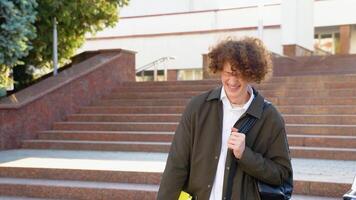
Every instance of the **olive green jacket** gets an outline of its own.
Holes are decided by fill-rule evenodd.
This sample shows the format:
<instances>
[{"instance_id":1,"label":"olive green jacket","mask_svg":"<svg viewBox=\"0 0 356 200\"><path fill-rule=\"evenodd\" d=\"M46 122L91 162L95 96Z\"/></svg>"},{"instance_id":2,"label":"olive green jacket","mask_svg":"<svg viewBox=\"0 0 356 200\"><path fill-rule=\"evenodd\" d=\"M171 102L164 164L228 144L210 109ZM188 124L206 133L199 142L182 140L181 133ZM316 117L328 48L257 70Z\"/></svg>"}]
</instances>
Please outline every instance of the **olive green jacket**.
<instances>
[{"instance_id":1,"label":"olive green jacket","mask_svg":"<svg viewBox=\"0 0 356 200\"><path fill-rule=\"evenodd\" d=\"M214 181L220 153L222 136L221 135L222 131L223 109L220 97L222 87L220 87L193 98L187 106L176 130L160 185L157 198L159 200L177 200L181 190L188 192L197 200L208 200ZM292 168L289 153L289 149L285 129L284 121L281 115L273 105L271 105L263 109L264 98L254 89L255 97L245 114L239 119L238 124L240 127L247 115L251 115L259 119L246 136L246 147L241 159L237 160L230 151L228 154L223 188L223 197L226 195L228 174L230 162L237 162L237 169L233 181L231 200L260 200L257 187L256 179L274 185L279 185L292 176Z\"/></svg>"}]
</instances>

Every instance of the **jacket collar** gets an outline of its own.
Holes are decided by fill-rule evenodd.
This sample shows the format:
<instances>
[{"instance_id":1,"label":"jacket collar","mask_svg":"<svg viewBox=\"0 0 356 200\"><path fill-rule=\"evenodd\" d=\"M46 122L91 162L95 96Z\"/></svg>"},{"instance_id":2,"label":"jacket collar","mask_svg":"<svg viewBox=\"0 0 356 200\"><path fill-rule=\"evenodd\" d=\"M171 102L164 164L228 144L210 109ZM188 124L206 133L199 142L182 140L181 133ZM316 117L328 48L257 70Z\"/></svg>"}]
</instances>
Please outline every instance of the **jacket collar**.
<instances>
[{"instance_id":1,"label":"jacket collar","mask_svg":"<svg viewBox=\"0 0 356 200\"><path fill-rule=\"evenodd\" d=\"M256 89L252 87L253 91L255 96L251 104L247 110L246 113L251 115L259 119L261 118L263 110L264 98L262 95L260 95ZM207 101L217 100L220 101L220 97L222 86L219 86L211 91L206 100Z\"/></svg>"}]
</instances>

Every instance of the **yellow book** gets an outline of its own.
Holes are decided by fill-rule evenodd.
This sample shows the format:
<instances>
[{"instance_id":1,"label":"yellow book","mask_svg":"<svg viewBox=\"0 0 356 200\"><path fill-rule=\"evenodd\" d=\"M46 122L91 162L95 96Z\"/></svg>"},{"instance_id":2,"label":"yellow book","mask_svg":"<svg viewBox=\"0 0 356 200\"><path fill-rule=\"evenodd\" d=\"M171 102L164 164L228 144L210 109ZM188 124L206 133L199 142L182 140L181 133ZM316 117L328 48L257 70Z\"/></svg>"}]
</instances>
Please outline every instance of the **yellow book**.
<instances>
[{"instance_id":1,"label":"yellow book","mask_svg":"<svg viewBox=\"0 0 356 200\"><path fill-rule=\"evenodd\" d=\"M192 200L192 196L190 194L183 191L180 193L180 195L178 199L179 200Z\"/></svg>"}]
</instances>

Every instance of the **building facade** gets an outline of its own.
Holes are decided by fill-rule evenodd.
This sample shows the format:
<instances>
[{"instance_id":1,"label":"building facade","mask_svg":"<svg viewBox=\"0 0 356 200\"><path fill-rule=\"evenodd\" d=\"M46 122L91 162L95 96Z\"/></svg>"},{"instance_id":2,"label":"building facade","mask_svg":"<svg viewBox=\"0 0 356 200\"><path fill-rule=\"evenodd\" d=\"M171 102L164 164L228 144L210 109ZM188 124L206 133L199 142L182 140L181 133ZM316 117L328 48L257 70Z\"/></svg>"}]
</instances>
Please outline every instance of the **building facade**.
<instances>
[{"instance_id":1,"label":"building facade","mask_svg":"<svg viewBox=\"0 0 356 200\"><path fill-rule=\"evenodd\" d=\"M169 57L175 59L166 59L168 62L152 65L150 72L154 66L162 71L157 74L162 74L163 69L167 69L167 79L200 79L203 75L203 68L204 56L212 45L228 37L240 38L246 36L259 37L264 41L269 50L277 54L287 56L298 56L318 54L347 54L356 52L356 13L352 12L356 5L356 0L237 0L183 0L175 1L157 0L153 1L131 0L129 5L120 11L121 18L116 27L106 29L94 36L88 35L86 43L79 51L103 49L123 48L137 52L136 57L136 68L138 69L162 58Z\"/></svg>"}]
</instances>

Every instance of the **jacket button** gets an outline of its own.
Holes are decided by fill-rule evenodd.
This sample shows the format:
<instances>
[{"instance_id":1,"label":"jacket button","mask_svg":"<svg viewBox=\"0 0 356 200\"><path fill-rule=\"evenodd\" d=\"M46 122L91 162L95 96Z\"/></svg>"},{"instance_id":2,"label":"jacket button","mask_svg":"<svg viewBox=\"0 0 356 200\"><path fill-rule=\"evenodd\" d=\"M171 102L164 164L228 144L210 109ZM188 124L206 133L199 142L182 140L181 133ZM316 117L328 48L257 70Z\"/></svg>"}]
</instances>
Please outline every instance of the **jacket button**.
<instances>
[{"instance_id":1,"label":"jacket button","mask_svg":"<svg viewBox=\"0 0 356 200\"><path fill-rule=\"evenodd\" d=\"M208 187L209 188L212 186L209 184Z\"/></svg>"},{"instance_id":2,"label":"jacket button","mask_svg":"<svg viewBox=\"0 0 356 200\"><path fill-rule=\"evenodd\" d=\"M228 198L225 197L222 199L226 200Z\"/></svg>"},{"instance_id":3,"label":"jacket button","mask_svg":"<svg viewBox=\"0 0 356 200\"><path fill-rule=\"evenodd\" d=\"M226 167L226 170L229 170L230 168L231 167Z\"/></svg>"},{"instance_id":4,"label":"jacket button","mask_svg":"<svg viewBox=\"0 0 356 200\"><path fill-rule=\"evenodd\" d=\"M218 158L218 156L215 156L216 161Z\"/></svg>"}]
</instances>

